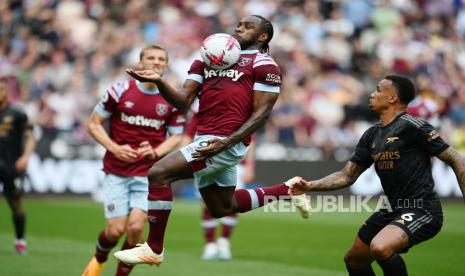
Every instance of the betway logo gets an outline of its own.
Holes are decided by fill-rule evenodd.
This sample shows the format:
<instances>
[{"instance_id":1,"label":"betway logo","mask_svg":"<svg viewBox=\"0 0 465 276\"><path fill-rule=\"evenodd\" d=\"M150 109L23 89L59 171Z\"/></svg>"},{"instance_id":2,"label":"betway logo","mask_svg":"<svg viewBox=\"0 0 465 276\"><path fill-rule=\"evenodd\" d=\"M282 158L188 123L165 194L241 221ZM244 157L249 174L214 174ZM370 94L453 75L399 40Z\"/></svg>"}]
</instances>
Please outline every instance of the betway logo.
<instances>
[{"instance_id":1,"label":"betway logo","mask_svg":"<svg viewBox=\"0 0 465 276\"><path fill-rule=\"evenodd\" d=\"M150 127L156 128L158 130L165 122L164 120L160 120L145 118L146 117L140 115L134 116L127 115L122 112L121 115L121 120L128 123L132 125Z\"/></svg>"},{"instance_id":2,"label":"betway logo","mask_svg":"<svg viewBox=\"0 0 465 276\"><path fill-rule=\"evenodd\" d=\"M231 69L227 70L212 70L204 69L204 74L206 79L213 77L228 77L232 79L232 81L236 81L245 73L235 70Z\"/></svg>"}]
</instances>

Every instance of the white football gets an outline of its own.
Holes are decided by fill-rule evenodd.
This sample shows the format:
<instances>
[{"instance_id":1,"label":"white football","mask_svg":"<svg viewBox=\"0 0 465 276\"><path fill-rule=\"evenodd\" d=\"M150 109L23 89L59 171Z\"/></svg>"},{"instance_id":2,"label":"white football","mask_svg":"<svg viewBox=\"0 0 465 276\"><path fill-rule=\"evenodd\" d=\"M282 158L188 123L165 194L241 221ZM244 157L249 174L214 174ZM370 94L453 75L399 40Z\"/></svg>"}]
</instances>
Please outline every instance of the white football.
<instances>
[{"instance_id":1,"label":"white football","mask_svg":"<svg viewBox=\"0 0 465 276\"><path fill-rule=\"evenodd\" d=\"M237 62L240 56L241 52L241 48L239 42L235 38L228 34L222 33L219 33L208 36L203 42L200 51L202 59L207 65L215 69L221 70L229 68Z\"/></svg>"}]
</instances>

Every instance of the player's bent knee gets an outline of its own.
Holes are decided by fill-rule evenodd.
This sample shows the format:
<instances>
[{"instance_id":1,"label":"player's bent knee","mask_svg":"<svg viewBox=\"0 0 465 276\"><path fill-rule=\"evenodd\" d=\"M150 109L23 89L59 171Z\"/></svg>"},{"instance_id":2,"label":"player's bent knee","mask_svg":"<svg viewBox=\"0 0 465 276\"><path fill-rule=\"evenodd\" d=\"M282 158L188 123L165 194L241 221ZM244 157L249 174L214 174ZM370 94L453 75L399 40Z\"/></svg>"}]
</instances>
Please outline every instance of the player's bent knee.
<instances>
[{"instance_id":1,"label":"player's bent knee","mask_svg":"<svg viewBox=\"0 0 465 276\"><path fill-rule=\"evenodd\" d=\"M379 260L384 260L388 258L394 253L392 249L388 246L382 243L378 242L372 242L370 245L370 253L374 259Z\"/></svg>"},{"instance_id":2,"label":"player's bent knee","mask_svg":"<svg viewBox=\"0 0 465 276\"><path fill-rule=\"evenodd\" d=\"M353 268L357 268L359 265L357 261L356 255L351 251L349 251L345 254L344 258L344 261L347 267Z\"/></svg>"},{"instance_id":3,"label":"player's bent knee","mask_svg":"<svg viewBox=\"0 0 465 276\"><path fill-rule=\"evenodd\" d=\"M155 164L150 168L148 172L148 176L149 184L152 185L162 185L166 184L165 181L165 175L164 170Z\"/></svg>"},{"instance_id":4,"label":"player's bent knee","mask_svg":"<svg viewBox=\"0 0 465 276\"><path fill-rule=\"evenodd\" d=\"M123 226L111 226L113 227L109 227L106 232L107 238L111 240L116 240L120 238L124 233L125 231L125 227Z\"/></svg>"},{"instance_id":5,"label":"player's bent knee","mask_svg":"<svg viewBox=\"0 0 465 276\"><path fill-rule=\"evenodd\" d=\"M355 252L351 250L346 253L344 257L344 261L345 263L347 268L356 269L362 269L370 265L371 263L371 259L368 255L368 257L358 254L360 253Z\"/></svg>"},{"instance_id":6,"label":"player's bent knee","mask_svg":"<svg viewBox=\"0 0 465 276\"><path fill-rule=\"evenodd\" d=\"M351 251L347 252L344 256L344 261L346 265L346 266L350 267L354 261L353 254L352 256Z\"/></svg>"}]
</instances>

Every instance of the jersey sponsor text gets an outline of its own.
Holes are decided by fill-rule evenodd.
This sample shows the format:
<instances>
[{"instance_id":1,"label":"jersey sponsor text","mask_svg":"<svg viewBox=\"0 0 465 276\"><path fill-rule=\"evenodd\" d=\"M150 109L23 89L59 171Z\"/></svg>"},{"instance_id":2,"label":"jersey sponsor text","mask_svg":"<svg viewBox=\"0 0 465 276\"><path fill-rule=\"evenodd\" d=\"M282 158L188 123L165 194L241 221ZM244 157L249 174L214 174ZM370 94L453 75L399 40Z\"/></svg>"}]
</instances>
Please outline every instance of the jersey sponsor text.
<instances>
[{"instance_id":1,"label":"jersey sponsor text","mask_svg":"<svg viewBox=\"0 0 465 276\"><path fill-rule=\"evenodd\" d=\"M163 120L150 119L140 115L135 116L127 115L123 112L121 112L121 119L123 122L127 122L128 124L140 126L151 127L158 129L156 130L160 129L160 127L164 125L165 121Z\"/></svg>"},{"instance_id":2,"label":"jersey sponsor text","mask_svg":"<svg viewBox=\"0 0 465 276\"><path fill-rule=\"evenodd\" d=\"M244 76L244 72L240 72L237 70L230 69L226 70L222 70L204 69L204 74L206 79L214 77L227 77L232 79L232 81L237 81L243 74Z\"/></svg>"}]
</instances>

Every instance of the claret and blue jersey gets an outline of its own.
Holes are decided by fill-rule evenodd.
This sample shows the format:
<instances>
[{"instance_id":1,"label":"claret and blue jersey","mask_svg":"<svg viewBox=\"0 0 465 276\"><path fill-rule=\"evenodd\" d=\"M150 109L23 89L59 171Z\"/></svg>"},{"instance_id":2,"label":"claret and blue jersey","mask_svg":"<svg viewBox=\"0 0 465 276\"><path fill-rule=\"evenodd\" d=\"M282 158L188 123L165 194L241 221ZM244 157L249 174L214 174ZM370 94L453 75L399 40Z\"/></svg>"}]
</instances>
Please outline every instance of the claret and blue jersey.
<instances>
[{"instance_id":1,"label":"claret and blue jersey","mask_svg":"<svg viewBox=\"0 0 465 276\"><path fill-rule=\"evenodd\" d=\"M260 91L268 93L280 93L281 79L281 75L280 68L269 54L265 53L261 53L257 50L243 50L238 62L230 68L223 70L217 70L207 66L201 59L195 60L191 66L188 78L202 84L200 93L198 95L200 103L198 114L198 118L197 133L208 135L228 136L235 132L242 124L248 120L253 111L253 97L254 91Z\"/></svg>"}]
</instances>

